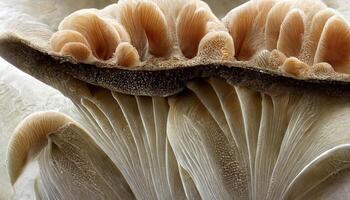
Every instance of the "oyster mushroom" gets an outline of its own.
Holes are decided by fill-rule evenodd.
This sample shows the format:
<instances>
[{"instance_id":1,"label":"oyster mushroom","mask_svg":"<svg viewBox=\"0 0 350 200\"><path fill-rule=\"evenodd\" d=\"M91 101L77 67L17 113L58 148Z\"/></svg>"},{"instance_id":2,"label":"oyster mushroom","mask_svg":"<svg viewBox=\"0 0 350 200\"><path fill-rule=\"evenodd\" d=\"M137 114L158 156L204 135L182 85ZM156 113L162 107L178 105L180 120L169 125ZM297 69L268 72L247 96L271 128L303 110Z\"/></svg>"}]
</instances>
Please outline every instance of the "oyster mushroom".
<instances>
[{"instance_id":1,"label":"oyster mushroom","mask_svg":"<svg viewBox=\"0 0 350 200\"><path fill-rule=\"evenodd\" d=\"M42 19L28 18L22 21L11 19L3 22L4 32L0 39L0 55L22 70L59 90L73 101L88 123L94 126L95 130L89 133L93 141L87 141L93 147L98 144L99 151L78 144L75 150L85 152L96 151L109 157L111 164L106 168L115 170L117 181L129 186L132 193L118 193L127 191L116 187L114 195L140 199L295 199L335 198L343 199L349 196L349 141L350 119L349 28L345 19L335 10L328 8L326 2L310 0L281 1L259 0L250 1L232 10L221 21L204 1L166 1L122 0L102 9L85 9L76 11L64 18L56 30ZM73 193L57 187L58 194L42 189L38 192L54 198L59 194L81 198L85 194ZM54 176L56 172L39 168L41 178ZM41 154L45 155L46 147L40 149L39 164L45 166L55 158L49 158L40 162ZM78 156L85 163L89 158L90 153ZM54 187L47 182L41 181L40 188ZM71 172L69 167L64 168L65 161L57 161L58 165ZM81 139L82 130L71 133ZM83 177L89 174L78 170L74 172ZM100 191L108 187L99 182ZM10 175L13 171L19 171L9 165ZM80 141L68 141L73 144ZM102 179L102 174L96 178Z\"/></svg>"}]
</instances>

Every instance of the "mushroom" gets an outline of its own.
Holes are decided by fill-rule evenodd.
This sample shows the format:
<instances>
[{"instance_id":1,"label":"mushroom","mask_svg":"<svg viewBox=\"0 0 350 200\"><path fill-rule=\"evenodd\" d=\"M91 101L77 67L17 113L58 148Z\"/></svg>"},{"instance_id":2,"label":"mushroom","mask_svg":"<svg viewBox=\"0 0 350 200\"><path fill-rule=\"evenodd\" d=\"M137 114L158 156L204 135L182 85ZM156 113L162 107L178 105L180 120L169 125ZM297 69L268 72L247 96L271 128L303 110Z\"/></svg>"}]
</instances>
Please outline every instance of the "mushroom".
<instances>
[{"instance_id":1,"label":"mushroom","mask_svg":"<svg viewBox=\"0 0 350 200\"><path fill-rule=\"evenodd\" d=\"M118 169L109 158L96 144L90 137L83 128L67 116L56 112L39 112L29 116L21 122L16 129L9 145L8 154L8 166L10 179L15 191L15 198L18 199L24 198L23 194L32 195L31 198L52 199L73 199L79 196L79 198L98 199L134 199L132 192ZM35 174L32 181L27 181L31 174ZM35 171L35 167L40 168L39 172ZM33 191L33 194L27 191Z\"/></svg>"},{"instance_id":2,"label":"mushroom","mask_svg":"<svg viewBox=\"0 0 350 200\"><path fill-rule=\"evenodd\" d=\"M89 133L74 123L58 129L40 132L41 138L30 143L19 156L14 156L13 149L20 149L13 138L9 156L10 163L22 163L8 165L11 177L16 189L16 177L25 177L25 167L32 163L30 149L35 149L34 157L39 164L38 186L37 195L50 198L69 198L207 199L346 199L350 194L349 148L350 140L350 62L350 30L346 20L338 11L327 7L327 3L319 0L292 0L288 1L252 0L233 9L220 20L213 12L208 4L199 0L188 1L122 0L101 9L84 9L76 11L64 18L55 30L41 18L11 18L2 23L5 31L0 37L0 55L20 69L55 88L71 99L84 117L95 129ZM78 153L70 155L86 164L89 170L72 169L68 153L73 148ZM77 176L57 177L56 168L46 167L53 162L63 171ZM56 156L68 156L66 160L57 160L52 156L53 144L63 148ZM90 187L90 171L97 180L90 195L82 187ZM46 115L41 115L44 121L61 119L57 113L53 119ZM106 158L107 162L98 162L96 154ZM19 126L26 132L34 132L26 126ZM57 183L57 187L48 180L51 176ZM43 123L35 117L30 123ZM76 139L65 139L66 133ZM60 136L57 143L50 141ZM66 185L75 190L66 190ZM27 162L20 162L23 157Z\"/></svg>"}]
</instances>

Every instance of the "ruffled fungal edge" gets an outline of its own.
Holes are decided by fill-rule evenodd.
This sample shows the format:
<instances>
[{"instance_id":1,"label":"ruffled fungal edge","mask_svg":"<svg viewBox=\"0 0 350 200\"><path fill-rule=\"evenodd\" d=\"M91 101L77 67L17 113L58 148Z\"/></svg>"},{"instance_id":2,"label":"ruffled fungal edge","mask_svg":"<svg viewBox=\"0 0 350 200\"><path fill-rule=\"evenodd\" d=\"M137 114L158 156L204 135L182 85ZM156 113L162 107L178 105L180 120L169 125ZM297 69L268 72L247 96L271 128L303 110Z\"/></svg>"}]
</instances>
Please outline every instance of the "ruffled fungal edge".
<instances>
[{"instance_id":1,"label":"ruffled fungal edge","mask_svg":"<svg viewBox=\"0 0 350 200\"><path fill-rule=\"evenodd\" d=\"M310 93L317 93L325 95L350 97L350 82L340 80L328 79L298 79L294 77L284 75L265 69L249 66L238 61L231 63L223 63L191 64L187 66L168 66L164 68L158 68L155 66L145 66L131 69L121 68L109 68L105 66L99 67L103 63L94 63L96 65L76 63L72 60L65 58L53 57L39 47L35 46L19 37L14 34L3 34L0 38L0 56L23 71L48 84L54 87L56 86L46 80L59 74L63 74L93 85L102 87L114 91L132 95L153 96L159 96L164 97L176 94L184 90L186 84L190 81L199 78L216 77L220 77L226 80L231 84L238 86L246 87L263 92L282 92L286 90L293 93L309 92Z\"/></svg>"},{"instance_id":2,"label":"ruffled fungal edge","mask_svg":"<svg viewBox=\"0 0 350 200\"><path fill-rule=\"evenodd\" d=\"M10 180L12 185L16 182L23 170L26 164L32 159L34 159L29 157L36 157L43 147L47 142L47 137L52 133L73 122L73 120L67 116L61 114L56 112L38 112L40 113L33 114L29 116L19 124L14 133L8 148L8 158L7 158Z\"/></svg>"}]
</instances>

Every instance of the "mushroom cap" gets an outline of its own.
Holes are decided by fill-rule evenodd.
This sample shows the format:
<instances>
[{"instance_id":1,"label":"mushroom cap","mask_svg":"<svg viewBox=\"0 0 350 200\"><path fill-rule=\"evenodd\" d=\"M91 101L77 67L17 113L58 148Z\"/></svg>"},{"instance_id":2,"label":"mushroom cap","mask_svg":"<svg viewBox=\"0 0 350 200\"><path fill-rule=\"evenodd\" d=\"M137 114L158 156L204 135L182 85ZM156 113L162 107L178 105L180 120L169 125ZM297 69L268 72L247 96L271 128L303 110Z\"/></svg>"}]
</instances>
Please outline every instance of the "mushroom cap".
<instances>
[{"instance_id":1,"label":"mushroom cap","mask_svg":"<svg viewBox=\"0 0 350 200\"><path fill-rule=\"evenodd\" d=\"M68 117L64 115L60 114L56 112L46 112L44 113L40 113L32 114L22 121L15 130L8 148L8 166L11 184L14 184L22 172L23 169L28 162L35 157L46 144L48 135L56 131L63 126L73 121Z\"/></svg>"},{"instance_id":2,"label":"mushroom cap","mask_svg":"<svg viewBox=\"0 0 350 200\"><path fill-rule=\"evenodd\" d=\"M134 199L134 196L121 173L107 155L97 146L95 142L83 128L69 117L63 114L52 111L33 113L23 120L17 127L10 141L8 150L7 165L11 182L15 192L14 198L25 198L22 192L31 187L34 189L34 196L49 199L57 198L62 199L82 198L97 199ZM34 176L34 184L31 183L31 176ZM36 174L35 168L40 172Z\"/></svg>"},{"instance_id":3,"label":"mushroom cap","mask_svg":"<svg viewBox=\"0 0 350 200\"><path fill-rule=\"evenodd\" d=\"M149 62L142 61L143 50L138 49L140 56L130 47L126 48L127 44L119 51L130 60L121 63L130 63L131 68L116 65L113 61L93 60L86 63L81 63L69 56L62 56L52 53L49 44L49 39L55 30L51 27L58 25L40 13L34 13L30 5L25 4L26 13L34 15L24 19L25 14L20 11L3 13L14 17L4 19L2 35L0 37L0 55L20 69L45 82L56 87L52 80L58 76L76 79L89 84L128 94L154 96L170 96L183 90L187 82L197 78L214 77L221 77L236 85L250 87L258 91L287 90L296 92L303 91L342 96L349 96L350 76L345 73L329 73L324 76L312 71L299 76L282 69L275 70L268 61L269 51L263 51L261 56L256 54L257 58L252 58L248 61L211 59L186 59L173 57L157 60L145 58ZM298 17L300 25L300 15L308 23L318 11L304 9L305 5L292 5L300 9L291 9L290 17L286 19ZM75 44L66 47L64 52L80 51L79 58L86 58L90 51L86 49L79 50L79 48L86 48L82 45ZM164 8L169 4L156 2L161 10L154 11L163 13L169 27L173 27L168 18L171 12L164 12ZM114 5L101 10L91 9L86 12L106 12L114 9ZM223 19L224 24L234 18L235 9ZM319 62L325 62L330 59L319 57L328 53L317 53ZM324 10L327 6L320 2L319 10ZM202 56L214 55L214 51L210 50ZM249 7L249 2L236 9ZM210 14L214 23L221 23ZM273 10L274 4L263 9ZM281 34L287 40L290 36ZM261 68L261 63L269 65ZM278 49L283 50L281 42ZM64 1L61 6L68 6ZM202 49L209 45L202 45ZM251 33L254 39L254 34L261 33ZM147 41L150 42L150 34ZM264 16L268 19L266 12ZM237 45L235 40L233 45ZM208 8L204 6L204 10Z\"/></svg>"}]
</instances>

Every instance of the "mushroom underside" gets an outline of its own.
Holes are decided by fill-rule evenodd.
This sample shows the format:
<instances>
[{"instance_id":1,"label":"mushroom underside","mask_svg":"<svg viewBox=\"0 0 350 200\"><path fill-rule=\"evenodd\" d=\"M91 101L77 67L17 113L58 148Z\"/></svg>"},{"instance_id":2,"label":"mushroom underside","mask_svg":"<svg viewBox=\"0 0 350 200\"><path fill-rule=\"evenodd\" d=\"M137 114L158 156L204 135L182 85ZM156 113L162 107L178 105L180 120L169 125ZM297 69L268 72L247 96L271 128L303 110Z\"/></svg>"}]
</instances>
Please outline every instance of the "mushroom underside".
<instances>
[{"instance_id":1,"label":"mushroom underside","mask_svg":"<svg viewBox=\"0 0 350 200\"><path fill-rule=\"evenodd\" d=\"M243 85L216 75L199 72L194 76L184 80L175 79L179 84L176 89L160 90L160 83L156 85L142 84L136 89L128 85L127 89L112 90L88 83L81 80L60 67L65 65L54 59L48 59L47 55L28 47L17 41L8 43L6 51L1 51L5 58L26 72L59 90L76 104L87 121L95 127L96 131L89 134L93 140L111 160L112 164L118 168L125 184L130 187L128 195L136 198L163 199L184 199L213 198L230 199L234 197L240 199L259 199L262 195L267 199L306 199L336 195L341 199L348 194L347 187L348 174L347 157L349 106L345 93L320 94L317 90L292 90L290 86L283 90L274 84L256 89L258 79L243 78ZM48 190L58 190L64 195L73 195L58 186L53 186L50 182L61 183L59 179L43 182L40 174L35 195L58 195L42 192ZM54 174L58 171L44 170L46 162L39 164L40 173ZM140 96L129 91L141 91L141 94L158 94L159 97ZM15 56L19 49L24 56L20 58ZM103 195L95 194L97 198L104 199ZM43 152L37 160L42 160ZM48 151L46 146L41 152ZM95 187L104 187L103 183ZM96 188L102 191L107 188ZM331 187L334 183L339 187ZM29 57L36 59L25 59Z\"/></svg>"},{"instance_id":2,"label":"mushroom underside","mask_svg":"<svg viewBox=\"0 0 350 200\"><path fill-rule=\"evenodd\" d=\"M186 83L192 80L210 77L220 77L235 85L250 88L261 92L282 91L287 90L296 94L304 92L334 96L350 97L350 83L342 79L298 79L294 77L283 76L260 68L253 67L246 63L239 62L229 63L214 62L204 63L184 63L178 67L169 65L164 69L152 65L134 69L116 68L103 68L88 64L77 63L73 63L69 60L51 56L41 50L37 47L32 46L22 39L10 34L0 38L0 53L3 58L21 70L46 83L55 87L56 81L54 77L59 77L63 80L70 79L74 79L85 82L89 84L119 92L132 95L159 96L163 97L170 96L182 91L185 87Z\"/></svg>"},{"instance_id":3,"label":"mushroom underside","mask_svg":"<svg viewBox=\"0 0 350 200\"><path fill-rule=\"evenodd\" d=\"M124 183L132 192L121 194L110 194L114 198L119 198L125 195L133 196L137 199L233 199L307 199L336 197L342 199L349 195L348 187L349 173L349 133L350 105L346 98L332 97L305 93L298 95L291 93L265 93L239 86L235 86L220 78L211 78L188 82L184 91L169 97L150 97L129 95L97 87L88 87L85 83L65 85L66 89L60 88L63 93L71 98L86 120L95 127L94 132L87 132L67 125L66 131L59 131L56 135L66 138L65 132L77 139L63 139L56 142L50 134L48 141L37 157L40 174L36 177L38 184L34 186L36 195L50 195L82 197L87 194L72 191L82 191L83 185L93 183L88 172L99 169L101 172L117 166L118 173L109 175ZM110 159L111 164L99 166L98 162L94 165L81 164L95 162L89 157L96 149ZM101 191L109 190L111 186L96 183L93 188L98 192L94 194L94 199L105 199L108 194ZM92 138L86 147L82 138L82 133ZM71 190L65 190L63 186L72 183L80 183ZM97 180L105 175L93 173ZM14 188L20 191L20 184L15 183ZM65 179L60 178L63 172Z\"/></svg>"},{"instance_id":4,"label":"mushroom underside","mask_svg":"<svg viewBox=\"0 0 350 200\"><path fill-rule=\"evenodd\" d=\"M40 198L131 199L338 199L346 199L350 194L349 187L350 102L350 81L348 73L329 77L302 78L260 67L259 64L266 65L266 60L258 60L267 54L274 58L283 58L282 69L298 74L304 65L300 60L284 55L273 48L271 52L260 51L254 61L192 60L179 61L156 59L155 63L146 63L131 69L99 61L83 64L70 57L62 57L49 51L49 41L55 29L21 14L18 21L7 21L1 25L7 32L0 36L0 55L18 68L58 90L71 99L88 123L95 127L94 132L88 132L73 122L65 122L54 131L42 132L38 138L24 137L13 137L14 144L26 143L28 148L23 150L16 156L16 145L11 146L8 159L15 164L8 169L17 195L27 194L24 190L30 188L31 195ZM170 53L156 48L148 21L140 21L149 34L139 38L120 35L112 37L113 41L125 40L118 45L131 50L130 56L137 51L142 58L148 55L143 45L148 38L149 52L156 55ZM113 51L99 51L98 45L82 38L74 34L83 44L70 44L69 54L78 46L86 50L85 54L78 54L83 58L90 54L99 59L112 57ZM304 12L292 8L281 25L284 39L289 37L288 24L295 20L300 25ZM253 51L246 44L245 38L234 37L238 60L250 58ZM207 7L201 5L188 5L188 10L201 6L198 12L209 18L219 36L223 35L219 21L208 13ZM184 55L190 57L195 55L197 48L210 45L197 41L196 45L181 44ZM291 55L302 46L288 49L283 41L278 44L278 50L285 50ZM228 52L233 51L232 45L223 46L220 56L231 58ZM162 49L169 50L169 39L163 35ZM153 9L160 24L164 24L161 11ZM332 18L328 25L343 24L340 18ZM327 49L321 49L315 58L322 60ZM25 180L30 171L35 171L32 183ZM321 72L333 67L328 64L321 63ZM231 36L236 34L233 21L228 21L232 29ZM134 39L135 48L123 42ZM92 15L100 26L109 26ZM336 60L341 68L345 68L341 60ZM227 21L239 16L239 11L236 17L228 15ZM208 39L217 37L209 32ZM319 15L333 14L328 11ZM248 35L252 33L246 26ZM299 35L302 29L297 29ZM198 31L201 36L206 35Z\"/></svg>"},{"instance_id":5,"label":"mushroom underside","mask_svg":"<svg viewBox=\"0 0 350 200\"><path fill-rule=\"evenodd\" d=\"M289 90L296 93L300 91L341 96L349 96L350 76L347 72L348 38L348 25L338 12L327 7L327 2L310 0L304 1L278 2L261 0L248 2L231 10L221 21L216 17L206 3L198 0L188 3L177 0L171 9L168 1L121 1L101 9L85 9L79 10L64 18L58 27L45 16L38 16L27 8L23 11L15 7L0 13L3 18L0 37L0 55L22 70L39 79L49 71L50 75L67 74L79 80L108 89L128 94L152 96L171 96L183 90L187 82L197 78L210 77L220 77L235 85L247 87L264 92ZM85 56L84 51L90 51L92 59L84 61L75 58L77 51L79 56ZM199 24L194 20L199 16L205 18ZM137 64L133 67L118 65L123 63ZM125 58L122 63L117 62L119 57ZM287 13L282 15L278 11L282 9ZM288 27L296 27L296 30L289 30ZM186 57L187 53L195 56ZM131 62L135 58L139 62ZM312 9L307 6L314 4ZM61 6L67 6L63 1ZM112 55L113 59L108 60Z\"/></svg>"}]
</instances>

